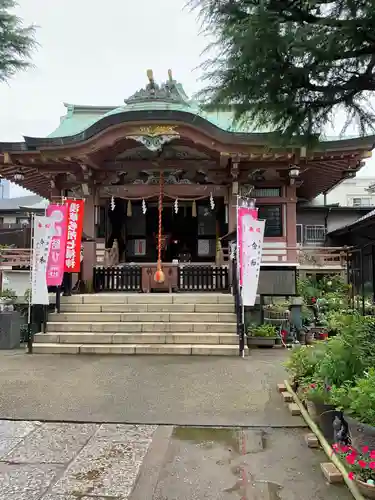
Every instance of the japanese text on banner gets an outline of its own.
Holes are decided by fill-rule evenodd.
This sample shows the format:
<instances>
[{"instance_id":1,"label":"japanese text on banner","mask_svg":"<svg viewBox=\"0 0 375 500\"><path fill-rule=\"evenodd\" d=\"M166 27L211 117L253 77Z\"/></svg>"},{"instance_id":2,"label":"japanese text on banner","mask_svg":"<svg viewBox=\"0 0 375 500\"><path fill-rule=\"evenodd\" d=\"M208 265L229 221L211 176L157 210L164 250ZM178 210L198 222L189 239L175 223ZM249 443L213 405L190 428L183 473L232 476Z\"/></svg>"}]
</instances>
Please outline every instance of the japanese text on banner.
<instances>
[{"instance_id":1,"label":"japanese text on banner","mask_svg":"<svg viewBox=\"0 0 375 500\"><path fill-rule=\"evenodd\" d=\"M243 225L242 220L243 222L243 217L247 216L251 216L255 221L258 217L258 210L255 208L250 208L246 206L242 206L237 208L237 263L239 271L239 283L242 287L243 279L243 238L242 229Z\"/></svg>"},{"instance_id":2,"label":"japanese text on banner","mask_svg":"<svg viewBox=\"0 0 375 500\"><path fill-rule=\"evenodd\" d=\"M64 270L66 245L67 227L67 215L68 207L65 205L50 204L47 209L46 213L50 221L54 228L54 233L52 239L50 252L47 265L47 286L60 286L62 282Z\"/></svg>"},{"instance_id":3,"label":"japanese text on banner","mask_svg":"<svg viewBox=\"0 0 375 500\"><path fill-rule=\"evenodd\" d=\"M73 273L80 271L80 263L81 243L83 222L84 202L83 200L70 200L67 202L68 212L68 219L65 262L65 271Z\"/></svg>"},{"instance_id":4,"label":"japanese text on banner","mask_svg":"<svg viewBox=\"0 0 375 500\"><path fill-rule=\"evenodd\" d=\"M242 232L243 238L242 242L243 246L243 275L242 294L243 306L252 306L255 304L259 280L264 234L265 221L255 220L249 215L245 215L242 219Z\"/></svg>"},{"instance_id":5,"label":"japanese text on banner","mask_svg":"<svg viewBox=\"0 0 375 500\"><path fill-rule=\"evenodd\" d=\"M47 263L49 256L52 237L54 230L48 217L44 216L34 216L34 231L32 255L31 280L31 304L48 305L49 301L46 271L47 269Z\"/></svg>"}]
</instances>

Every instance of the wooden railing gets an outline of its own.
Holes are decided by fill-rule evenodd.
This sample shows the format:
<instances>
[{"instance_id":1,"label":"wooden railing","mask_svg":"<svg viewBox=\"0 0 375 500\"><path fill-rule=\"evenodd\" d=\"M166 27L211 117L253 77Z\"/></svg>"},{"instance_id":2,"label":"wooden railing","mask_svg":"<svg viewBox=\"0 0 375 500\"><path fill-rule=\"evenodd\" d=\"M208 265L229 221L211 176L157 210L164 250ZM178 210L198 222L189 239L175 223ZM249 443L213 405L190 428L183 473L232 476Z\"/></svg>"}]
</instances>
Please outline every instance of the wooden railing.
<instances>
[{"instance_id":1,"label":"wooden railing","mask_svg":"<svg viewBox=\"0 0 375 500\"><path fill-rule=\"evenodd\" d=\"M176 274L176 290L186 292L229 292L229 272L227 266L185 264L178 268L178 277ZM150 288L145 281L147 278L146 273L142 273L142 266L132 265L125 265L121 266L103 267L96 266L93 271L93 286L95 292L112 292L119 291L140 292ZM143 270L147 270L147 266L143 266Z\"/></svg>"},{"instance_id":2,"label":"wooden railing","mask_svg":"<svg viewBox=\"0 0 375 500\"><path fill-rule=\"evenodd\" d=\"M0 248L0 268L13 267L30 267L30 249L20 248Z\"/></svg>"},{"instance_id":3,"label":"wooden railing","mask_svg":"<svg viewBox=\"0 0 375 500\"><path fill-rule=\"evenodd\" d=\"M275 261L275 263L288 265L288 262L298 262L301 268L342 267L346 266L348 247L278 247L267 248L268 253L271 249L274 254L266 253L267 260L262 259L262 264L272 265ZM0 248L0 269L6 267L26 267L30 265L30 249L20 248ZM105 250L103 262L97 262L97 267L110 267L118 265L118 251L116 247ZM223 264L228 262L228 254L227 249L223 248L224 255ZM294 255L294 259L290 258L290 254ZM190 264L194 267L194 262ZM284 256L289 258L285 260Z\"/></svg>"},{"instance_id":4,"label":"wooden railing","mask_svg":"<svg viewBox=\"0 0 375 500\"><path fill-rule=\"evenodd\" d=\"M179 268L178 283L178 289L181 291L195 292L214 291L229 291L229 278L228 267L226 266L203 265L185 264Z\"/></svg>"},{"instance_id":5,"label":"wooden railing","mask_svg":"<svg viewBox=\"0 0 375 500\"><path fill-rule=\"evenodd\" d=\"M343 247L301 247L297 250L298 262L303 270L303 268L340 267L346 267L348 249Z\"/></svg>"},{"instance_id":6,"label":"wooden railing","mask_svg":"<svg viewBox=\"0 0 375 500\"><path fill-rule=\"evenodd\" d=\"M113 291L126 292L141 292L141 266L128 266L120 267L94 267L93 274L93 284L94 292L109 292Z\"/></svg>"}]
</instances>

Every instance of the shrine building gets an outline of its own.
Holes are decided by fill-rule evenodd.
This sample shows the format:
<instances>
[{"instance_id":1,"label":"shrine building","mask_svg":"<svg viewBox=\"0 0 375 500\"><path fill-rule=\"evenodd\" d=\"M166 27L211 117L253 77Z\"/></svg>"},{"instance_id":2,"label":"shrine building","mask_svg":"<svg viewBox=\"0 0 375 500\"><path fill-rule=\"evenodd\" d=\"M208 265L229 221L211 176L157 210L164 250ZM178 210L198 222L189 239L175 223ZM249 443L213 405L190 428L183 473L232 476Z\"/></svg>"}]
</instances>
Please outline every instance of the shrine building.
<instances>
[{"instance_id":1,"label":"shrine building","mask_svg":"<svg viewBox=\"0 0 375 500\"><path fill-rule=\"evenodd\" d=\"M0 175L56 203L63 197L85 199L83 280L89 289L93 287L97 291L150 291L157 289L188 291L226 291L230 286L229 259L226 240L221 238L236 229L236 206L238 195L255 199L259 217L266 220L259 289L259 293L292 295L296 293L295 285L299 259L296 230L296 204L298 200L311 200L319 194L327 192L343 180L354 176L371 153L375 140L375 136L319 142L313 150L302 147L279 147L272 133L235 128L231 111L203 112L195 100L190 99L169 71L166 83L156 84L152 71L148 71L148 84L126 99L123 105L111 107L65 104L66 112L57 129L47 137L25 137L23 142L0 143ZM154 283L153 279L159 248L166 278L163 284ZM162 200L162 221L159 229L159 200Z\"/></svg>"}]
</instances>

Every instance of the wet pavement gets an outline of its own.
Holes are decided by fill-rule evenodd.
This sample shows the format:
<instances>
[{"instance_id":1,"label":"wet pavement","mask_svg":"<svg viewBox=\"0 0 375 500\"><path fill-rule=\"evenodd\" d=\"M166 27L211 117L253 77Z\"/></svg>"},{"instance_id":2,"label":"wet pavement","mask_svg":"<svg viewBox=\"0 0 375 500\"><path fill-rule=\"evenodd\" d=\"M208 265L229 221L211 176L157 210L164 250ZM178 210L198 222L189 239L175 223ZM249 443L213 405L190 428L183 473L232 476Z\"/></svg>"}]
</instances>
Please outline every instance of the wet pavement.
<instances>
[{"instance_id":1,"label":"wet pavement","mask_svg":"<svg viewBox=\"0 0 375 500\"><path fill-rule=\"evenodd\" d=\"M291 418L275 388L286 376L282 364L288 354L282 350L258 350L244 360L238 357L145 356L25 355L23 351L0 352L0 418L71 421L78 422L106 422L184 425L212 425L295 426L304 423L297 417Z\"/></svg>"},{"instance_id":2,"label":"wet pavement","mask_svg":"<svg viewBox=\"0 0 375 500\"><path fill-rule=\"evenodd\" d=\"M0 421L0 498L11 500L123 500L348 500L352 497L344 486L326 485L318 464L325 459L323 452L306 448L303 429L196 428L192 427L74 424Z\"/></svg>"},{"instance_id":3,"label":"wet pavement","mask_svg":"<svg viewBox=\"0 0 375 500\"><path fill-rule=\"evenodd\" d=\"M300 429L293 430L257 429L210 429L176 428L173 432L171 440L155 491L150 498L154 500L233 500L348 500L352 497L344 486L335 486L326 484L320 470L320 461L326 461L324 452L308 449L304 440L304 432Z\"/></svg>"},{"instance_id":4,"label":"wet pavement","mask_svg":"<svg viewBox=\"0 0 375 500\"><path fill-rule=\"evenodd\" d=\"M320 462L327 460L322 451L309 449L305 443L306 426L300 417L291 416L275 388L285 377L283 366L287 353L281 350L257 350L246 359L223 357L89 356L25 355L22 351L0 352L0 499L15 500L321 500L348 500L352 497L344 486L327 486L320 470Z\"/></svg>"}]
</instances>

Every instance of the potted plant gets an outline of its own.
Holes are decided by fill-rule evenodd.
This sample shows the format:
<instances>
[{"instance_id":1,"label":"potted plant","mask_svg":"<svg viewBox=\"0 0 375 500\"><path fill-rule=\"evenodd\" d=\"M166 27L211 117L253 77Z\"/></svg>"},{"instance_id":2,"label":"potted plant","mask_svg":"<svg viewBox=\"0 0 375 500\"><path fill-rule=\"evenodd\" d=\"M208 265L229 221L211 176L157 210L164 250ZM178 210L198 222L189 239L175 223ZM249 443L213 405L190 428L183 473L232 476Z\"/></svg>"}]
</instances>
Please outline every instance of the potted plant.
<instances>
[{"instance_id":1,"label":"potted plant","mask_svg":"<svg viewBox=\"0 0 375 500\"><path fill-rule=\"evenodd\" d=\"M334 452L338 454L348 471L348 477L356 483L359 490L366 498L375 499L375 450L371 450L369 446L364 446L359 452L352 447L348 446L341 446L335 443L333 447Z\"/></svg>"},{"instance_id":2,"label":"potted plant","mask_svg":"<svg viewBox=\"0 0 375 500\"><path fill-rule=\"evenodd\" d=\"M324 381L318 379L307 384L302 388L303 398L304 399L309 413L314 422L319 426L325 438L330 442L334 442L334 435L333 422L337 413L335 405L332 404L331 399L331 386Z\"/></svg>"},{"instance_id":3,"label":"potted plant","mask_svg":"<svg viewBox=\"0 0 375 500\"><path fill-rule=\"evenodd\" d=\"M1 309L4 311L13 311L14 309L14 304L17 299L17 295L16 294L13 290L9 289L5 289L0 292L0 299Z\"/></svg>"},{"instance_id":4,"label":"potted plant","mask_svg":"<svg viewBox=\"0 0 375 500\"><path fill-rule=\"evenodd\" d=\"M252 346L263 347L273 348L275 344L277 339L276 329L274 325L268 324L262 324L260 325L249 325L247 332L247 339L248 347L254 347Z\"/></svg>"},{"instance_id":5,"label":"potted plant","mask_svg":"<svg viewBox=\"0 0 375 500\"><path fill-rule=\"evenodd\" d=\"M360 450L368 445L371 449L375 449L375 369L371 368L361 377L357 377L353 386L349 382L339 387L333 387L332 394L332 401L336 404L338 408L344 412L344 417L349 427L353 448Z\"/></svg>"},{"instance_id":6,"label":"potted plant","mask_svg":"<svg viewBox=\"0 0 375 500\"><path fill-rule=\"evenodd\" d=\"M306 386L312 382L319 361L324 354L324 349L321 348L321 345L311 346L303 346L301 345L292 350L289 358L285 365L286 369L290 376L290 381L295 390L298 390L298 387Z\"/></svg>"}]
</instances>

